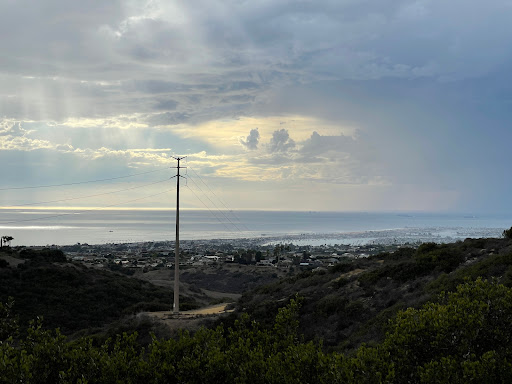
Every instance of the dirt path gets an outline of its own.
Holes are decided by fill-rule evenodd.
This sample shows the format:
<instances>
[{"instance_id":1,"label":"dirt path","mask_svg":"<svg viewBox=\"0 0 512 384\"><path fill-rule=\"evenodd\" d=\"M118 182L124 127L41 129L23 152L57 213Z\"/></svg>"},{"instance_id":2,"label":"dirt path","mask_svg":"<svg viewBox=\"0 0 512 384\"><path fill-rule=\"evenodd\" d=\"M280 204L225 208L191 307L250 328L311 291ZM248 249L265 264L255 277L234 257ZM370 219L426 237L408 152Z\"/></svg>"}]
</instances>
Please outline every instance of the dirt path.
<instances>
[{"instance_id":1,"label":"dirt path","mask_svg":"<svg viewBox=\"0 0 512 384\"><path fill-rule=\"evenodd\" d=\"M182 311L178 314L175 314L171 311L145 312L145 314L151 317L156 318L163 321L167 320L178 319L194 318L202 316L215 315L232 312L234 310L227 310L226 308L231 303L222 303L216 305L205 307L199 309L187 311Z\"/></svg>"},{"instance_id":2,"label":"dirt path","mask_svg":"<svg viewBox=\"0 0 512 384\"><path fill-rule=\"evenodd\" d=\"M188 311L184 312L184 313L192 315L201 315L218 314L227 312L231 312L233 310L225 310L229 303L221 303L221 304L210 306L195 310Z\"/></svg>"}]
</instances>

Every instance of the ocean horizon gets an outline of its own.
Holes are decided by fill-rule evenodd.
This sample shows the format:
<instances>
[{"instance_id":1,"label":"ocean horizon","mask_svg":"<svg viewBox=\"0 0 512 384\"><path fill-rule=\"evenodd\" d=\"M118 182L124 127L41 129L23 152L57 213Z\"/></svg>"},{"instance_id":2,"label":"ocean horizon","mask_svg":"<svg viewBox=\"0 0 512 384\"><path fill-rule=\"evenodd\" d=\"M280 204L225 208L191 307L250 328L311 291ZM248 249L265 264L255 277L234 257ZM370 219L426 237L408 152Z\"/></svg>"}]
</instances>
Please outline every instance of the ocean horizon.
<instances>
[{"instance_id":1,"label":"ocean horizon","mask_svg":"<svg viewBox=\"0 0 512 384\"><path fill-rule=\"evenodd\" d=\"M500 237L503 230L512 227L512 214L425 213L409 212L344 212L296 211L216 210L197 210L181 209L180 214L180 240L197 240L261 238L271 241L293 242L299 244L332 244L405 243L431 241L440 242L451 242L470 237ZM80 210L32 209L0 209L0 235L14 237L12 245L36 246L53 245L124 243L175 240L175 210L146 210L142 209L100 210L84 209Z\"/></svg>"}]
</instances>

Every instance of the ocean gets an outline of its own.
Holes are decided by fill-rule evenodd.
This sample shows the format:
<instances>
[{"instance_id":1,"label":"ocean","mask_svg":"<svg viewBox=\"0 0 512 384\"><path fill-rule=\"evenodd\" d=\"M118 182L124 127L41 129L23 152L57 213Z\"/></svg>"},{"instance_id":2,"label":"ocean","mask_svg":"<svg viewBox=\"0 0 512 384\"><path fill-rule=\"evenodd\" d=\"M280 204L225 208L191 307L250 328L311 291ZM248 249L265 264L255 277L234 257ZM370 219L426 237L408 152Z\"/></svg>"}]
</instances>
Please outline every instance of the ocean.
<instances>
[{"instance_id":1,"label":"ocean","mask_svg":"<svg viewBox=\"0 0 512 384\"><path fill-rule=\"evenodd\" d=\"M259 238L264 242L292 242L296 244L348 244L359 245L372 243L389 244L417 243L427 241L452 242L469 237L500 237L503 230L512 227L512 214L486 215L414 213L317 212L198 210L181 209L180 214L180 239L187 240ZM79 243L96 244L175 240L175 212L171 210L82 210L73 211L50 209L0 209L0 236L13 236L12 245L40 246L45 245L67 245Z\"/></svg>"}]
</instances>

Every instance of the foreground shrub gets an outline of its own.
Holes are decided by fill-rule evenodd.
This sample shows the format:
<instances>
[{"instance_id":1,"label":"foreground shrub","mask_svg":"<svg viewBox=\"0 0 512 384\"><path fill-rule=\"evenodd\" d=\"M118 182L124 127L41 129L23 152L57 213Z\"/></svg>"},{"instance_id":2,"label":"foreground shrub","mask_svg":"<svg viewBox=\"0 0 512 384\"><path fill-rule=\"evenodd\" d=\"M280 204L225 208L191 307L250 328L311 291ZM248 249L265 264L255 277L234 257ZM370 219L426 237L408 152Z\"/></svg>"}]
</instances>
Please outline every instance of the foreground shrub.
<instances>
[{"instance_id":1,"label":"foreground shrub","mask_svg":"<svg viewBox=\"0 0 512 384\"><path fill-rule=\"evenodd\" d=\"M351 356L346 357L337 353L324 353L320 343L305 343L298 333L300 300L296 298L278 312L272 327L266 329L244 314L232 328L201 329L194 334L183 332L175 339L154 339L146 350L136 343L136 333L119 335L98 346L89 337L70 342L57 331L43 330L40 320L33 322L23 338L16 338L17 323L10 312L12 304L0 306L0 336L0 383L261 383L463 383L470 382L485 383L512 382L512 290L498 283L478 279L458 286L455 292L443 294L437 303L428 303L421 308L401 311L393 321L384 341L374 347L362 346Z\"/></svg>"},{"instance_id":2,"label":"foreground shrub","mask_svg":"<svg viewBox=\"0 0 512 384\"><path fill-rule=\"evenodd\" d=\"M498 283L478 279L458 286L456 292L441 295L440 303L428 303L420 309L410 308L399 313L393 322L384 342L376 347L372 348L363 347L358 350L357 355L351 358L345 371L351 372L352 376L344 378L358 382L374 382L372 378L388 382L401 383L421 382L464 383L469 381L481 383L512 382L512 290Z\"/></svg>"}]
</instances>

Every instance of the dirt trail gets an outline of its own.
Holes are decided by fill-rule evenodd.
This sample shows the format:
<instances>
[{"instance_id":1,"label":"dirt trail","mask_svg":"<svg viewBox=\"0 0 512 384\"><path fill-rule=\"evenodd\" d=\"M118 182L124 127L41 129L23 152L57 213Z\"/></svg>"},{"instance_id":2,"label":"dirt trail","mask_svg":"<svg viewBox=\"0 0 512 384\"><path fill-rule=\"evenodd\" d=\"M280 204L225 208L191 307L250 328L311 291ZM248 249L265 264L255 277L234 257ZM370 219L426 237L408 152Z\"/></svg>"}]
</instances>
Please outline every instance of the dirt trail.
<instances>
[{"instance_id":1,"label":"dirt trail","mask_svg":"<svg viewBox=\"0 0 512 384\"><path fill-rule=\"evenodd\" d=\"M221 304L210 306L195 310L187 311L183 313L194 315L196 314L199 315L218 314L228 312L232 312L232 310L226 310L228 303L221 303Z\"/></svg>"},{"instance_id":2,"label":"dirt trail","mask_svg":"<svg viewBox=\"0 0 512 384\"><path fill-rule=\"evenodd\" d=\"M223 303L214 305L194 310L186 311L181 311L178 315L170 311L146 312L145 314L152 317L165 321L166 320L179 319L194 318L202 316L215 315L232 312L234 310L227 310L226 308L231 303Z\"/></svg>"}]
</instances>

